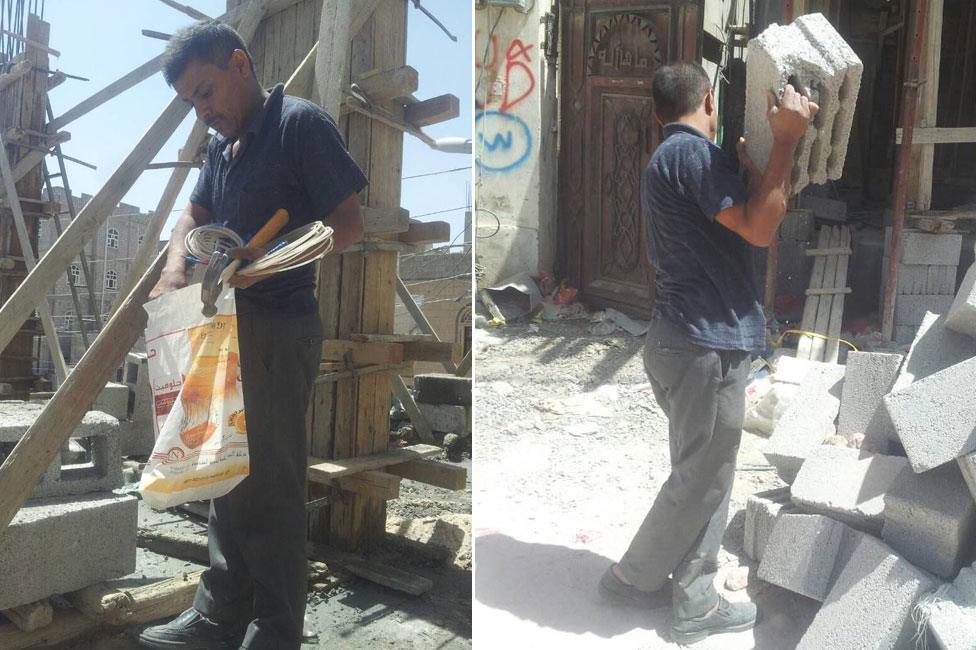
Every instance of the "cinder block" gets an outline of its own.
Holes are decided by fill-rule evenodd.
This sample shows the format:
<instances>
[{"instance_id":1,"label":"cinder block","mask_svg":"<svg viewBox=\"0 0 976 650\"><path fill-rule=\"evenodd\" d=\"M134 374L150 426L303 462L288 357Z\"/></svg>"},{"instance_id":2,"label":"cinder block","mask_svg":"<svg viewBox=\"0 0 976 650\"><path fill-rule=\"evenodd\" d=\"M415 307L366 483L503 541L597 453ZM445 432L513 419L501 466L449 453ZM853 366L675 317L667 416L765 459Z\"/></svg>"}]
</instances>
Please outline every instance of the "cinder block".
<instances>
[{"instance_id":1,"label":"cinder block","mask_svg":"<svg viewBox=\"0 0 976 650\"><path fill-rule=\"evenodd\" d=\"M467 436L470 432L469 420L466 407L453 405L438 405L432 404L418 403L418 407L433 431L448 433L455 433L462 436Z\"/></svg>"},{"instance_id":2,"label":"cinder block","mask_svg":"<svg viewBox=\"0 0 976 650\"><path fill-rule=\"evenodd\" d=\"M894 325L893 340L900 345L910 345L914 340L918 330L918 326L908 325Z\"/></svg>"},{"instance_id":3,"label":"cinder block","mask_svg":"<svg viewBox=\"0 0 976 650\"><path fill-rule=\"evenodd\" d=\"M792 193L797 193L810 182L821 184L841 176L846 155L863 65L858 57L821 13L801 16L788 26L771 25L748 44L745 123L746 140L750 156L760 169L766 168L773 139L766 119L768 91L779 93L792 75L796 75L802 84L811 89L812 96L820 106L820 111L797 147L793 167Z\"/></svg>"},{"instance_id":4,"label":"cinder block","mask_svg":"<svg viewBox=\"0 0 976 650\"><path fill-rule=\"evenodd\" d=\"M944 265L958 267L961 253L962 235L957 233L930 233L914 230L903 230L900 263L911 265ZM891 229L887 226L885 234L885 251L890 250Z\"/></svg>"},{"instance_id":5,"label":"cinder block","mask_svg":"<svg viewBox=\"0 0 976 650\"><path fill-rule=\"evenodd\" d=\"M806 460L791 488L792 501L802 510L831 516L856 528L876 534L882 531L885 506L884 495L899 475L909 470L906 458L867 453L856 449L822 445Z\"/></svg>"},{"instance_id":6,"label":"cinder block","mask_svg":"<svg viewBox=\"0 0 976 650\"><path fill-rule=\"evenodd\" d=\"M852 352L848 354L838 419L838 434L850 438L856 434L863 434L868 431L874 418L883 417L882 399L894 385L903 357L897 354L862 352Z\"/></svg>"},{"instance_id":7,"label":"cinder block","mask_svg":"<svg viewBox=\"0 0 976 650\"><path fill-rule=\"evenodd\" d=\"M957 458L957 463L963 478L974 500L976 500L976 451Z\"/></svg>"},{"instance_id":8,"label":"cinder block","mask_svg":"<svg viewBox=\"0 0 976 650\"><path fill-rule=\"evenodd\" d=\"M919 603L927 615L927 628L929 633L936 641L942 650L973 650L973 641L976 637L976 567L963 567L952 583L944 586L932 594L927 594Z\"/></svg>"},{"instance_id":9,"label":"cinder block","mask_svg":"<svg viewBox=\"0 0 976 650\"><path fill-rule=\"evenodd\" d=\"M750 495L747 500L744 530L744 549L748 557L758 562L763 559L764 551L777 519L780 515L795 512L796 508L790 500L790 491L787 486Z\"/></svg>"},{"instance_id":10,"label":"cinder block","mask_svg":"<svg viewBox=\"0 0 976 650\"><path fill-rule=\"evenodd\" d=\"M918 598L938 584L934 577L899 556L884 543L869 535L862 535L853 545L851 557L839 574L824 603L797 646L797 650L866 650L891 650L912 648L915 626L910 611Z\"/></svg>"},{"instance_id":11,"label":"cinder block","mask_svg":"<svg viewBox=\"0 0 976 650\"><path fill-rule=\"evenodd\" d=\"M810 372L800 385L797 393L776 425L764 451L767 460L776 467L781 478L788 483L792 482L805 459L830 436L835 433L834 422L838 413L845 367L834 364L826 364L821 368Z\"/></svg>"},{"instance_id":12,"label":"cinder block","mask_svg":"<svg viewBox=\"0 0 976 650\"><path fill-rule=\"evenodd\" d=\"M815 233L815 220L812 210L808 209L794 209L787 211L781 224L779 233L782 240L787 241L808 242L812 240Z\"/></svg>"},{"instance_id":13,"label":"cinder block","mask_svg":"<svg viewBox=\"0 0 976 650\"><path fill-rule=\"evenodd\" d=\"M0 609L6 609L129 574L136 569L137 498L101 493L82 497L41 500L25 504L14 517L10 525L0 537Z\"/></svg>"},{"instance_id":14,"label":"cinder block","mask_svg":"<svg viewBox=\"0 0 976 650\"><path fill-rule=\"evenodd\" d=\"M758 577L770 583L821 602L825 600L835 579L848 560L854 543L853 537L864 535L839 522L823 515L785 514L777 519L758 570Z\"/></svg>"},{"instance_id":15,"label":"cinder block","mask_svg":"<svg viewBox=\"0 0 976 650\"><path fill-rule=\"evenodd\" d=\"M895 324L900 325L918 325L922 323L927 312L943 314L949 310L953 301L953 295L937 295L921 294L919 295L897 295L895 299Z\"/></svg>"},{"instance_id":16,"label":"cinder block","mask_svg":"<svg viewBox=\"0 0 976 650\"><path fill-rule=\"evenodd\" d=\"M958 267L947 265L926 265L900 264L897 271L897 295L953 295L955 291L955 281ZM884 263L887 269L887 256Z\"/></svg>"},{"instance_id":17,"label":"cinder block","mask_svg":"<svg viewBox=\"0 0 976 650\"><path fill-rule=\"evenodd\" d=\"M129 421L121 424L122 451L123 456L149 456L152 452L156 435L148 373L146 353L129 353L126 363L124 379L131 392L133 404Z\"/></svg>"},{"instance_id":18,"label":"cinder block","mask_svg":"<svg viewBox=\"0 0 976 650\"><path fill-rule=\"evenodd\" d=\"M892 423L893 429L904 449L915 472L924 472L976 450L976 402L973 398L973 388L976 384L976 358L972 358L930 375L884 397L883 402Z\"/></svg>"},{"instance_id":19,"label":"cinder block","mask_svg":"<svg viewBox=\"0 0 976 650\"><path fill-rule=\"evenodd\" d=\"M976 264L972 264L968 270L950 308L946 317L946 327L952 330L976 338Z\"/></svg>"},{"instance_id":20,"label":"cinder block","mask_svg":"<svg viewBox=\"0 0 976 650\"><path fill-rule=\"evenodd\" d=\"M964 481L957 463L948 463L940 467L920 474L903 472L885 495L885 521L882 533L883 540L910 562L943 578L952 578L969 557L976 524L976 505Z\"/></svg>"},{"instance_id":21,"label":"cinder block","mask_svg":"<svg viewBox=\"0 0 976 650\"><path fill-rule=\"evenodd\" d=\"M967 359L976 356L976 340L948 329L945 316L931 313L926 315L917 331L908 354L901 368L893 390L898 390L906 387L912 383Z\"/></svg>"},{"instance_id":22,"label":"cinder block","mask_svg":"<svg viewBox=\"0 0 976 650\"><path fill-rule=\"evenodd\" d=\"M828 368L837 366L834 364L798 358L784 354L774 359L774 369L773 378L776 382L800 385L812 371L821 372Z\"/></svg>"},{"instance_id":23,"label":"cinder block","mask_svg":"<svg viewBox=\"0 0 976 650\"><path fill-rule=\"evenodd\" d=\"M42 498L75 495L112 490L122 486L122 471L118 419L97 411L89 411L72 434L71 438L88 438L91 463L63 466L60 453L52 462L32 493L31 498ZM0 443L15 443L20 439L44 408L43 404L9 401L0 403Z\"/></svg>"},{"instance_id":24,"label":"cinder block","mask_svg":"<svg viewBox=\"0 0 976 650\"><path fill-rule=\"evenodd\" d=\"M835 200L824 197L804 193L800 195L800 206L805 209L810 210L819 218L842 223L846 223L847 219L847 202Z\"/></svg>"},{"instance_id":25,"label":"cinder block","mask_svg":"<svg viewBox=\"0 0 976 650\"><path fill-rule=\"evenodd\" d=\"M128 386L121 383L109 382L100 393L92 406L91 410L103 412L121 421L126 420L129 414L129 397L130 391Z\"/></svg>"},{"instance_id":26,"label":"cinder block","mask_svg":"<svg viewBox=\"0 0 976 650\"><path fill-rule=\"evenodd\" d=\"M423 374L413 376L413 386L415 390L415 398L418 403L433 404L444 404L464 406L471 406L471 378L454 376L449 374Z\"/></svg>"}]
</instances>

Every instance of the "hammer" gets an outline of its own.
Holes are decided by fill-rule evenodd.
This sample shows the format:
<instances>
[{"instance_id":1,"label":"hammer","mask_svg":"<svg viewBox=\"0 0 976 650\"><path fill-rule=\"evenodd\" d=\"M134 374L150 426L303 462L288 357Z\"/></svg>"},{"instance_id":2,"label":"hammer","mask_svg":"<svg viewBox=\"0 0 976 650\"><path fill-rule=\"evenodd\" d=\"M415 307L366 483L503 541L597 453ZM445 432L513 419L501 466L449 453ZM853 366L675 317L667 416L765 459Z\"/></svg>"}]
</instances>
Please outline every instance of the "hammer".
<instances>
[{"instance_id":1,"label":"hammer","mask_svg":"<svg viewBox=\"0 0 976 650\"><path fill-rule=\"evenodd\" d=\"M201 286L202 314L209 318L217 314L216 302L222 291L223 283L235 273L241 263L240 259L232 258L223 251L215 250L210 259ZM264 246L285 226L289 219L288 211L282 208L277 210L274 214L247 243L246 247Z\"/></svg>"}]
</instances>

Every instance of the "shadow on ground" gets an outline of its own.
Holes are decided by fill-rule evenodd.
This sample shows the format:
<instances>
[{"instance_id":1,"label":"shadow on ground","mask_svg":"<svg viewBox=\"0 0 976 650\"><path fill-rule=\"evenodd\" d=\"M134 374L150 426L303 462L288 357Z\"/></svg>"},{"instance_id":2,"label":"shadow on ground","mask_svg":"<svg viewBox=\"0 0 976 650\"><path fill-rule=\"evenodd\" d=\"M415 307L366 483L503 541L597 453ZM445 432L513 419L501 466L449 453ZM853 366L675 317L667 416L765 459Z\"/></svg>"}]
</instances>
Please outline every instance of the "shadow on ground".
<instances>
[{"instance_id":1,"label":"shadow on ground","mask_svg":"<svg viewBox=\"0 0 976 650\"><path fill-rule=\"evenodd\" d=\"M502 534L495 533L476 537L477 570L475 578L475 598L481 605L506 611L519 618L553 630L575 634L589 633L607 639L638 629L651 631L661 640L652 647L668 644L671 613L667 608L652 611L609 605L601 600L596 590L597 581L613 560L588 550L549 544L527 543ZM794 648L820 605L814 601L796 598L781 589L753 579L748 590L749 597L760 609L760 623L753 632L755 650L786 650ZM715 637L709 647L722 647L721 637Z\"/></svg>"}]
</instances>

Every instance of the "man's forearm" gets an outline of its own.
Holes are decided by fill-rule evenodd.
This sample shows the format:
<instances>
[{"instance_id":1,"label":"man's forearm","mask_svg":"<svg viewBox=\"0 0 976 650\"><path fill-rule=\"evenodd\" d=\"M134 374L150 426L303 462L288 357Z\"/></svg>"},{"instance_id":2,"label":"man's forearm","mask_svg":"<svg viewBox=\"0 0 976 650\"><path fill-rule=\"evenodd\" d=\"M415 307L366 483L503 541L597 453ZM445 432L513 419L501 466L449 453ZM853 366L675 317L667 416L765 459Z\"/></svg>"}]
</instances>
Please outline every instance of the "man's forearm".
<instances>
[{"instance_id":1,"label":"man's forearm","mask_svg":"<svg viewBox=\"0 0 976 650\"><path fill-rule=\"evenodd\" d=\"M796 144L774 142L766 168L757 186L751 191L746 206L746 218L757 239L769 242L782 221L786 211L793 165L793 158Z\"/></svg>"}]
</instances>

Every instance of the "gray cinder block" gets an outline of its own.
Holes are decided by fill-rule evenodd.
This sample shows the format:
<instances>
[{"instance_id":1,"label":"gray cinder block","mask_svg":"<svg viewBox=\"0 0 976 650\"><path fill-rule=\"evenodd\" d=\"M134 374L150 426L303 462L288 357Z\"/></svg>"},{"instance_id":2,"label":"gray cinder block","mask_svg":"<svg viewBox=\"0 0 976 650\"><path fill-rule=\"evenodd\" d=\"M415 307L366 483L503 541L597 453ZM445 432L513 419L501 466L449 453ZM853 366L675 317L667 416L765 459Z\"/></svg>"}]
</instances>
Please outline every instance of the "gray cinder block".
<instances>
[{"instance_id":1,"label":"gray cinder block","mask_svg":"<svg viewBox=\"0 0 976 650\"><path fill-rule=\"evenodd\" d=\"M20 509L0 539L0 609L6 609L129 574L136 569L137 498L101 493L82 497L51 499L29 502Z\"/></svg>"},{"instance_id":2,"label":"gray cinder block","mask_svg":"<svg viewBox=\"0 0 976 650\"><path fill-rule=\"evenodd\" d=\"M895 324L900 325L918 325L922 323L927 312L932 312L942 314L946 313L952 305L953 295L941 295L921 294L919 295L897 295L895 299Z\"/></svg>"},{"instance_id":3,"label":"gray cinder block","mask_svg":"<svg viewBox=\"0 0 976 650\"><path fill-rule=\"evenodd\" d=\"M470 435L470 426L467 407L452 405L418 403L417 406L426 419L432 430L445 433L453 433L463 436Z\"/></svg>"},{"instance_id":4,"label":"gray cinder block","mask_svg":"<svg viewBox=\"0 0 976 650\"><path fill-rule=\"evenodd\" d=\"M976 523L976 506L956 463L949 463L921 474L903 472L885 495L885 521L882 533L883 540L908 560L918 566L944 578L952 578L969 557Z\"/></svg>"},{"instance_id":5,"label":"gray cinder block","mask_svg":"<svg viewBox=\"0 0 976 650\"><path fill-rule=\"evenodd\" d=\"M958 267L960 259L962 242L962 235L957 233L931 233L914 230L903 230L900 263L912 265L945 265ZM885 233L885 251L890 250L891 227L887 227Z\"/></svg>"},{"instance_id":6,"label":"gray cinder block","mask_svg":"<svg viewBox=\"0 0 976 650\"><path fill-rule=\"evenodd\" d=\"M906 458L867 453L856 449L822 445L806 460L791 488L792 501L802 510L831 516L856 528L877 534L882 531L885 506L884 495L899 475L909 470Z\"/></svg>"},{"instance_id":7,"label":"gray cinder block","mask_svg":"<svg viewBox=\"0 0 976 650\"><path fill-rule=\"evenodd\" d=\"M976 356L976 340L948 329L946 325L946 317L935 313L927 313L918 329L908 354L901 368L894 387L895 390L903 388L918 380L965 360Z\"/></svg>"},{"instance_id":8,"label":"gray cinder block","mask_svg":"<svg viewBox=\"0 0 976 650\"><path fill-rule=\"evenodd\" d=\"M768 92L780 93L791 76L796 75L820 106L820 110L797 147L794 161L792 193L797 193L810 182L821 184L842 174L863 67L859 58L821 13L803 15L787 26L772 25L748 43L746 89L745 136L750 157L762 170L766 167L772 145L772 137L766 116Z\"/></svg>"},{"instance_id":9,"label":"gray cinder block","mask_svg":"<svg viewBox=\"0 0 976 650\"><path fill-rule=\"evenodd\" d=\"M787 486L750 495L747 500L744 530L744 549L748 557L758 562L763 559L764 551L776 521L780 515L796 511L790 500L790 491Z\"/></svg>"},{"instance_id":10,"label":"gray cinder block","mask_svg":"<svg viewBox=\"0 0 976 650\"><path fill-rule=\"evenodd\" d=\"M778 518L771 534L758 570L758 577L770 583L821 602L825 600L836 577L847 561L856 537L865 534L854 530L839 521L820 515L798 514L785 514Z\"/></svg>"},{"instance_id":11,"label":"gray cinder block","mask_svg":"<svg viewBox=\"0 0 976 650\"><path fill-rule=\"evenodd\" d=\"M415 398L418 403L458 405L463 406L471 406L471 378L453 376L455 375L435 373L415 375L413 379L413 386L415 390Z\"/></svg>"},{"instance_id":12,"label":"gray cinder block","mask_svg":"<svg viewBox=\"0 0 976 650\"><path fill-rule=\"evenodd\" d=\"M946 317L946 327L952 330L976 338L976 264L972 264L968 270L950 308Z\"/></svg>"},{"instance_id":13,"label":"gray cinder block","mask_svg":"<svg viewBox=\"0 0 976 650\"><path fill-rule=\"evenodd\" d=\"M838 419L838 434L850 438L856 434L863 434L871 428L871 422L874 418L883 417L882 399L894 385L903 357L898 354L863 352L852 352L848 354Z\"/></svg>"},{"instance_id":14,"label":"gray cinder block","mask_svg":"<svg viewBox=\"0 0 976 650\"><path fill-rule=\"evenodd\" d=\"M976 499L976 451L956 458L956 460L963 478L973 498Z\"/></svg>"},{"instance_id":15,"label":"gray cinder block","mask_svg":"<svg viewBox=\"0 0 976 650\"><path fill-rule=\"evenodd\" d=\"M945 585L932 594L927 594L919 603L927 615L927 628L929 633L936 641L942 650L971 650L976 636L976 567L963 567L952 583Z\"/></svg>"},{"instance_id":16,"label":"gray cinder block","mask_svg":"<svg viewBox=\"0 0 976 650\"><path fill-rule=\"evenodd\" d=\"M124 379L132 394L133 406L129 421L121 424L122 456L147 456L151 454L155 441L155 425L153 415L152 399L149 382L146 353L129 353L126 363Z\"/></svg>"},{"instance_id":17,"label":"gray cinder block","mask_svg":"<svg viewBox=\"0 0 976 650\"><path fill-rule=\"evenodd\" d=\"M897 295L953 295L955 291L955 281L958 267L950 265L930 265L900 264L897 271ZM887 268L887 257L885 257L885 268Z\"/></svg>"},{"instance_id":18,"label":"gray cinder block","mask_svg":"<svg viewBox=\"0 0 976 650\"><path fill-rule=\"evenodd\" d=\"M818 218L824 219L835 222L846 223L847 219L847 202L835 200L820 196L805 193L800 195L800 204L802 208L813 211Z\"/></svg>"},{"instance_id":19,"label":"gray cinder block","mask_svg":"<svg viewBox=\"0 0 976 650\"><path fill-rule=\"evenodd\" d=\"M924 472L976 450L976 402L973 398L973 388L976 384L976 358L971 358L934 373L884 397L883 402L895 432L902 445L915 472Z\"/></svg>"},{"instance_id":20,"label":"gray cinder block","mask_svg":"<svg viewBox=\"0 0 976 650\"><path fill-rule=\"evenodd\" d=\"M41 498L84 494L115 489L122 486L121 458L118 419L97 411L89 411L72 434L71 438L88 438L92 462L83 464L62 466L60 454L56 457L32 492L31 498ZM13 401L0 402L0 443L15 443L20 439L44 408L44 404Z\"/></svg>"},{"instance_id":21,"label":"gray cinder block","mask_svg":"<svg viewBox=\"0 0 976 650\"><path fill-rule=\"evenodd\" d=\"M93 404L91 410L103 412L121 421L128 419L129 399L129 387L125 384L109 382L102 390Z\"/></svg>"},{"instance_id":22,"label":"gray cinder block","mask_svg":"<svg viewBox=\"0 0 976 650\"><path fill-rule=\"evenodd\" d=\"M912 648L915 625L911 616L912 608L918 598L938 584L934 577L899 556L884 543L869 535L862 535L854 543L850 558L839 574L823 605L797 646L797 650L867 650L888 650Z\"/></svg>"},{"instance_id":23,"label":"gray cinder block","mask_svg":"<svg viewBox=\"0 0 976 650\"><path fill-rule=\"evenodd\" d=\"M825 364L808 374L799 387L797 395L777 423L764 451L767 460L776 467L779 474L787 483L792 482L805 459L830 436L835 433L834 422L838 413L845 367L837 364Z\"/></svg>"}]
</instances>

